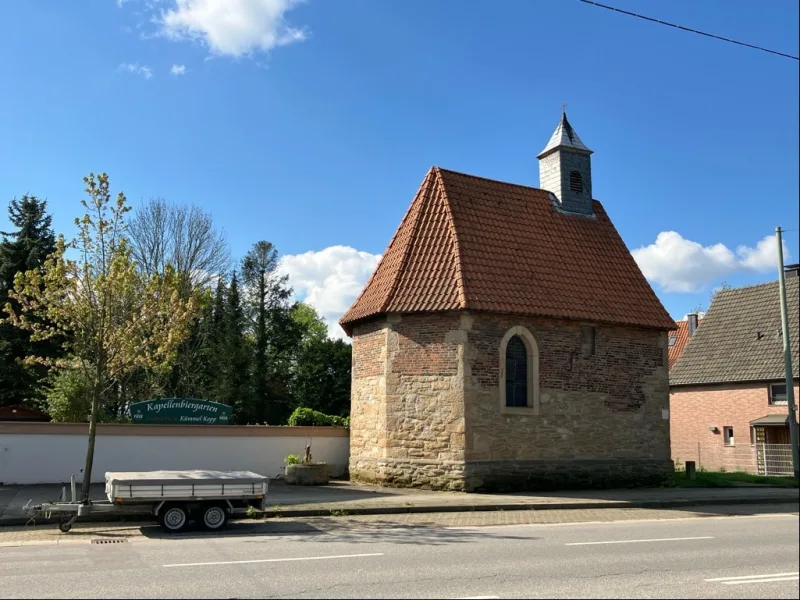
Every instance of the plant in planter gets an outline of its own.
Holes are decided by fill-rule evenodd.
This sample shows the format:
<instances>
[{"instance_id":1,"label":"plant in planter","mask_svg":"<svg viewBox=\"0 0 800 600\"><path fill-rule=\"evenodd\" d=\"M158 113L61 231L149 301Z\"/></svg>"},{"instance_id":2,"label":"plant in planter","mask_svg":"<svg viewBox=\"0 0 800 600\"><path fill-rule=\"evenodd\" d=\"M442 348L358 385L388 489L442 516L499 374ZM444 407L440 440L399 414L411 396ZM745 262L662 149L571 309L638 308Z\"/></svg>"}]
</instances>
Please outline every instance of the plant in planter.
<instances>
[{"instance_id":1,"label":"plant in planter","mask_svg":"<svg viewBox=\"0 0 800 600\"><path fill-rule=\"evenodd\" d=\"M285 472L285 479L288 485L327 485L330 476L329 465L324 462L314 462L311 455L311 446L307 444L302 462L297 455L288 455L285 460L286 465Z\"/></svg>"}]
</instances>

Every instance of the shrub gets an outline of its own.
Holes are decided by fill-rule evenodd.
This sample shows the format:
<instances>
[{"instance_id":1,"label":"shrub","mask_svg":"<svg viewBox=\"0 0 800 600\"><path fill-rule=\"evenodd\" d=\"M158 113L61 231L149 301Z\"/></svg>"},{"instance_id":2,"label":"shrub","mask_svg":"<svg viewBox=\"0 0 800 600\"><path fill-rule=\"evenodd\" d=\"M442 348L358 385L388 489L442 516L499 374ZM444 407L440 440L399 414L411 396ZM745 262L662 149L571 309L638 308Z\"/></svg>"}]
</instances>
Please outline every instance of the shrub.
<instances>
[{"instance_id":1,"label":"shrub","mask_svg":"<svg viewBox=\"0 0 800 600\"><path fill-rule=\"evenodd\" d=\"M349 427L350 421L349 417L346 418L337 416L328 415L312 409L303 407L298 407L290 416L287 423L290 426L330 426Z\"/></svg>"},{"instance_id":2,"label":"shrub","mask_svg":"<svg viewBox=\"0 0 800 600\"><path fill-rule=\"evenodd\" d=\"M298 456L294 454L290 454L285 458L285 462L287 465L298 464L299 464L300 461Z\"/></svg>"}]
</instances>

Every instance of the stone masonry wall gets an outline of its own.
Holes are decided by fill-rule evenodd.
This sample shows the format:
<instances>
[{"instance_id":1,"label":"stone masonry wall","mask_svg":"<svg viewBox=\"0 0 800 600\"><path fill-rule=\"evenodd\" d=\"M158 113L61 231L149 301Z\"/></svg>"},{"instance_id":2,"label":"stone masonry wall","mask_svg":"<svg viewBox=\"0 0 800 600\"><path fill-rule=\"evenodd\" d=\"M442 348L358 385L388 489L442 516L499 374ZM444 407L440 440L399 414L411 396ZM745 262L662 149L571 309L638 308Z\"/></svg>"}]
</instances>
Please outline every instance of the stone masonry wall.
<instances>
[{"instance_id":1,"label":"stone masonry wall","mask_svg":"<svg viewBox=\"0 0 800 600\"><path fill-rule=\"evenodd\" d=\"M597 326L595 356L581 356L580 323L486 314L451 313L431 315L392 315L354 330L350 476L355 480L392 485L458 490L515 489L657 484L669 478L672 470L669 448L667 352L666 333L632 328ZM539 350L540 414L503 414L499 402L500 342L507 331L520 324L534 334Z\"/></svg>"},{"instance_id":2,"label":"stone masonry wall","mask_svg":"<svg viewBox=\"0 0 800 600\"><path fill-rule=\"evenodd\" d=\"M635 483L662 480L671 473L668 409L669 399L666 333L641 329L596 325L596 353L592 356L582 356L580 323L547 319L473 313L466 352L466 424L465 455L468 472L467 489L553 487L560 479L563 488L573 479L578 483L588 484L586 465L595 465L595 484L603 485L608 481ZM526 327L536 339L539 352L539 414L502 414L499 397L500 343L506 332L517 324ZM532 478L529 482L523 472L528 472Z\"/></svg>"},{"instance_id":3,"label":"stone masonry wall","mask_svg":"<svg viewBox=\"0 0 800 600\"><path fill-rule=\"evenodd\" d=\"M750 421L771 414L788 414L788 407L784 405L769 405L768 382L734 384L673 387L670 392L670 412L672 451L672 459L677 463L695 460L697 469L717 470L722 469L755 472L755 449L751 442ZM734 445L725 445L723 430L727 425L734 428ZM795 398L800 398L800 388L795 386ZM718 432L709 431L710 426L717 426Z\"/></svg>"},{"instance_id":4,"label":"stone masonry wall","mask_svg":"<svg viewBox=\"0 0 800 600\"><path fill-rule=\"evenodd\" d=\"M353 409L359 416L355 418L351 415L351 429L355 434L351 447L350 475L353 479L378 483L440 489L463 489L464 432L463 375L461 353L458 336L458 315L390 315L386 321L384 358L385 372L382 388L354 379ZM372 423L378 414L385 415L383 445L379 452L368 446L377 438L354 431L360 425L372 430ZM379 353L368 343L354 344L354 360L357 364L364 355L368 360ZM372 412L372 403L383 406L383 411ZM361 335L355 331L354 341Z\"/></svg>"},{"instance_id":5,"label":"stone masonry wall","mask_svg":"<svg viewBox=\"0 0 800 600\"><path fill-rule=\"evenodd\" d=\"M357 326L354 330L352 346L351 422L350 433L350 469L352 475L353 457L378 458L384 456L386 444L385 375L387 324L383 320Z\"/></svg>"}]
</instances>

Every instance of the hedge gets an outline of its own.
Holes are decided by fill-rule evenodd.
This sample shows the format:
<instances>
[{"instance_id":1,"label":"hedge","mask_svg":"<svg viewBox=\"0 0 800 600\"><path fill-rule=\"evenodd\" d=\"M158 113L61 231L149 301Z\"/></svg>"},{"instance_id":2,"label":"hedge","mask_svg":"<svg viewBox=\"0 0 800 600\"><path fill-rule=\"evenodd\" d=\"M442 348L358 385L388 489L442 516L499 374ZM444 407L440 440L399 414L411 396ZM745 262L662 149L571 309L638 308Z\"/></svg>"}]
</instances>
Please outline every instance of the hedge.
<instances>
[{"instance_id":1,"label":"hedge","mask_svg":"<svg viewBox=\"0 0 800 600\"><path fill-rule=\"evenodd\" d=\"M350 427L350 418L330 415L308 408L298 407L290 416L287 423L290 426L329 426Z\"/></svg>"}]
</instances>

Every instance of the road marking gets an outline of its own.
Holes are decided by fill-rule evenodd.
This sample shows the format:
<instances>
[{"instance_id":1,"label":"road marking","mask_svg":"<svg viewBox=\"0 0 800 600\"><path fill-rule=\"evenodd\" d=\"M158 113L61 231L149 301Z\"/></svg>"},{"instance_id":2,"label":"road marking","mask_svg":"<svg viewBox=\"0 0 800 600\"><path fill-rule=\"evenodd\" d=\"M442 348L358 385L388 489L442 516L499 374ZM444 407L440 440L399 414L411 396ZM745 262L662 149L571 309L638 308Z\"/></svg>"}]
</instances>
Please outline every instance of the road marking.
<instances>
[{"instance_id":1,"label":"road marking","mask_svg":"<svg viewBox=\"0 0 800 600\"><path fill-rule=\"evenodd\" d=\"M789 581L793 581L800 580L800 573L796 572L788 572L786 573L780 573L742 576L713 578L703 580L707 582L714 582L729 585L735 585L772 582Z\"/></svg>"},{"instance_id":2,"label":"road marking","mask_svg":"<svg viewBox=\"0 0 800 600\"><path fill-rule=\"evenodd\" d=\"M657 542L676 541L697 540L714 539L713 536L699 536L697 537L685 537L667 538L649 539L627 540L606 541L594 542L586 542L566 543L565 546L579 546L596 545L617 544L636 543Z\"/></svg>"},{"instance_id":3,"label":"road marking","mask_svg":"<svg viewBox=\"0 0 800 600\"><path fill-rule=\"evenodd\" d=\"M222 565L268 563L275 562L301 561L335 559L355 558L383 556L383 553L367 553L363 554L335 555L310 557L281 558L267 559L260 559L236 561L205 562L195 563L171 564L161 565L166 568L181 567L206 566Z\"/></svg>"}]
</instances>

